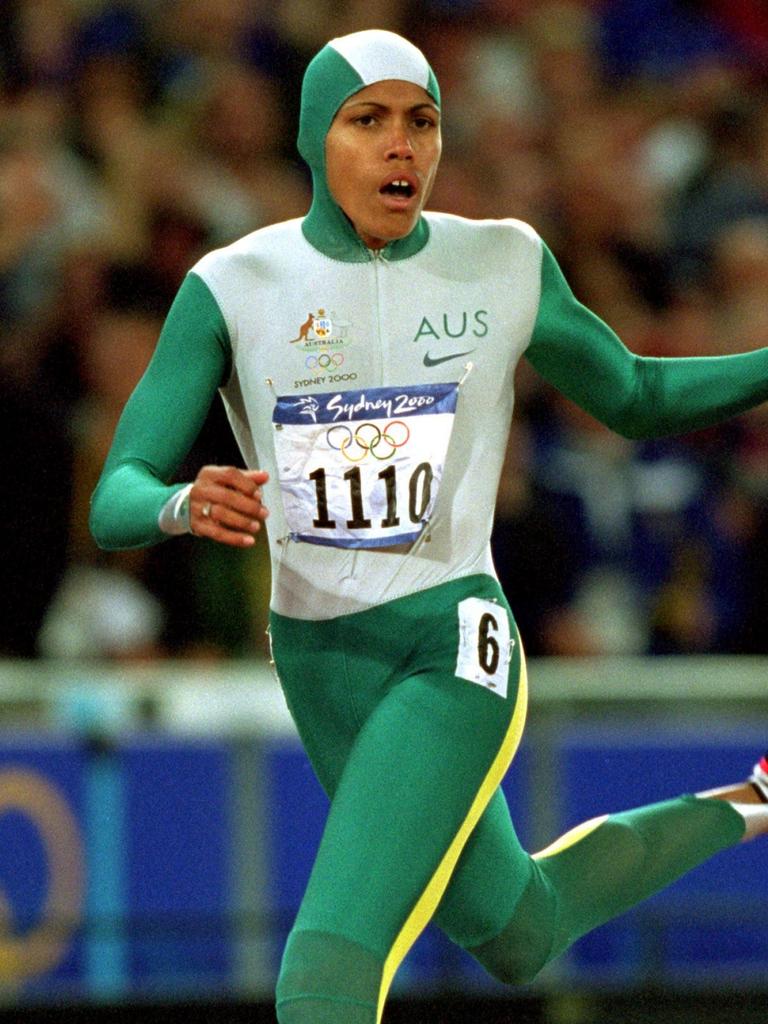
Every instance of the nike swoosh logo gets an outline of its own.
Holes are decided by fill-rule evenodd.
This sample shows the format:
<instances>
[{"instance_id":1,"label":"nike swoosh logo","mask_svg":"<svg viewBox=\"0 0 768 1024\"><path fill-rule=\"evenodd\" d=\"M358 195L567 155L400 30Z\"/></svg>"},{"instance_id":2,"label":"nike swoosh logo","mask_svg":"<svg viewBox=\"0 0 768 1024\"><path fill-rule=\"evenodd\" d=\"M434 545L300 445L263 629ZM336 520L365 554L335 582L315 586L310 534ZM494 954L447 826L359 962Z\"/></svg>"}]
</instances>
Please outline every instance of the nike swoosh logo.
<instances>
[{"instance_id":1,"label":"nike swoosh logo","mask_svg":"<svg viewBox=\"0 0 768 1024\"><path fill-rule=\"evenodd\" d=\"M424 365L427 367L433 367L450 360L463 357L475 351L474 349L456 353L445 356L435 358L430 356L429 353L425 353L423 360Z\"/></svg>"}]
</instances>

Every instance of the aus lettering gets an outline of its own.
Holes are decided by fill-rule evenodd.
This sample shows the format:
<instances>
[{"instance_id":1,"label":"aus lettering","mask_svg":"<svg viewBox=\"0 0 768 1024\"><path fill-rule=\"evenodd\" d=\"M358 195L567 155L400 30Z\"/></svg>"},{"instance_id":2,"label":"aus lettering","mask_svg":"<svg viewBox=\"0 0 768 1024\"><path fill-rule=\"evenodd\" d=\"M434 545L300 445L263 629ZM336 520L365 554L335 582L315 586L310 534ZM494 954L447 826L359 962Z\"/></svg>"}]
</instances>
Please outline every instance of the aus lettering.
<instances>
[{"instance_id":1,"label":"aus lettering","mask_svg":"<svg viewBox=\"0 0 768 1024\"><path fill-rule=\"evenodd\" d=\"M445 337L456 339L463 337L469 334L477 338L485 337L489 331L487 319L489 315L488 310L477 310L472 313L465 311L458 313L449 313L445 312L440 315L429 317L423 316L413 340L418 341L422 338L430 338L439 340Z\"/></svg>"}]
</instances>

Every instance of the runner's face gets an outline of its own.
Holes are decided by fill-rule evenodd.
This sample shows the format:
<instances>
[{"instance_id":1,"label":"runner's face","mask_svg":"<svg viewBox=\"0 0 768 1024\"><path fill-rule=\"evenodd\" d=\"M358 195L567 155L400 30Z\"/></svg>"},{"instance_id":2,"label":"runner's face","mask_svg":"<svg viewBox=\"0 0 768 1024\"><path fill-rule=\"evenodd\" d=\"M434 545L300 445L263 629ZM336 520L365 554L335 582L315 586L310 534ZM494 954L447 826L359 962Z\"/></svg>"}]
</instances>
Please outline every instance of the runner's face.
<instances>
[{"instance_id":1,"label":"runner's face","mask_svg":"<svg viewBox=\"0 0 768 1024\"><path fill-rule=\"evenodd\" d=\"M350 220L361 239L369 248L378 249L388 242L408 235L414 227L431 191L441 152L440 112L425 90L415 84L399 80L387 80L367 86L349 98L338 111L326 138L325 150L327 182L332 196Z\"/></svg>"}]
</instances>

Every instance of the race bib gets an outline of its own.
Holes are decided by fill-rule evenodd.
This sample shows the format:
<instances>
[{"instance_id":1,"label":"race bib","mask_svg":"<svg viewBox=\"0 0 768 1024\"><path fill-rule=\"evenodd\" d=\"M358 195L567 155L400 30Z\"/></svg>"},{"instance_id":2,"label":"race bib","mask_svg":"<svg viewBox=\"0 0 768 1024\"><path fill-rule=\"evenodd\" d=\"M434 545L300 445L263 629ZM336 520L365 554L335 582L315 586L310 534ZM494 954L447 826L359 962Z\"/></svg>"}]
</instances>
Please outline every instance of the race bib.
<instances>
[{"instance_id":1,"label":"race bib","mask_svg":"<svg viewBox=\"0 0 768 1024\"><path fill-rule=\"evenodd\" d=\"M428 522L438 494L456 409L458 383L421 385L401 388L388 387L320 394L278 397L273 416L276 458L285 513L292 539L341 547L385 547L415 540Z\"/></svg>"},{"instance_id":2,"label":"race bib","mask_svg":"<svg viewBox=\"0 0 768 1024\"><path fill-rule=\"evenodd\" d=\"M458 604L459 626L459 646L455 674L459 677L484 687L504 698L507 696L509 668L514 640L510 636L510 628L505 610L496 602L478 598L467 598Z\"/></svg>"}]
</instances>

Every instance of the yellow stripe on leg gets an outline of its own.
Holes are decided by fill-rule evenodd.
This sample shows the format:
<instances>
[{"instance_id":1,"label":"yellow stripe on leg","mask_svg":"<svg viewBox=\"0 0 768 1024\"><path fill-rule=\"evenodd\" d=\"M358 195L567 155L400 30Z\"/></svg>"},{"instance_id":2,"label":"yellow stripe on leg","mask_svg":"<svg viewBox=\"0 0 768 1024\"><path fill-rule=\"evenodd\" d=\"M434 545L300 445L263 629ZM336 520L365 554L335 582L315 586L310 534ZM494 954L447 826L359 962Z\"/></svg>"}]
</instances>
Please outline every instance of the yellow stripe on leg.
<instances>
[{"instance_id":1,"label":"yellow stripe on leg","mask_svg":"<svg viewBox=\"0 0 768 1024\"><path fill-rule=\"evenodd\" d=\"M544 849L533 855L533 859L550 857L571 847L591 833L604 823L608 816L608 814L588 820L573 828Z\"/></svg>"},{"instance_id":2,"label":"yellow stripe on leg","mask_svg":"<svg viewBox=\"0 0 768 1024\"><path fill-rule=\"evenodd\" d=\"M432 917L447 887L463 848L495 791L500 784L520 743L526 718L528 688L525 658L521 648L521 662L518 693L515 706L510 724L495 758L478 791L466 817L443 857L436 871L402 927L384 964L378 1002L377 1024L381 1022L385 1003L394 975L409 950Z\"/></svg>"}]
</instances>

